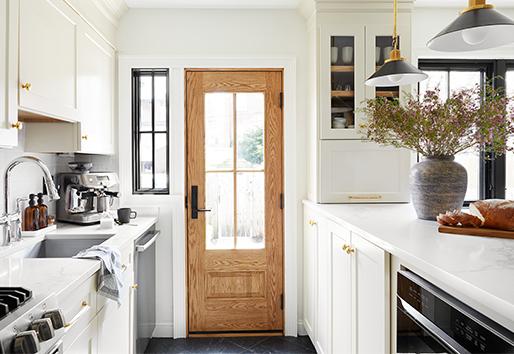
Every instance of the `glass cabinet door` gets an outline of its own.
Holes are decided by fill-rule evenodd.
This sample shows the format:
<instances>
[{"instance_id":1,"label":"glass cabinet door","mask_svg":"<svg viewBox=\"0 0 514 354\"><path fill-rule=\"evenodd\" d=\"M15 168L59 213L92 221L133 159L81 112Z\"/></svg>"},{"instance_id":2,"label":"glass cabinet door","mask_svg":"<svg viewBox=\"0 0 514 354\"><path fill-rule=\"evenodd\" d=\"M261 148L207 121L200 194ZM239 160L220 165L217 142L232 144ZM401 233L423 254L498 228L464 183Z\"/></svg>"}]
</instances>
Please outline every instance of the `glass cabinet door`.
<instances>
[{"instance_id":1,"label":"glass cabinet door","mask_svg":"<svg viewBox=\"0 0 514 354\"><path fill-rule=\"evenodd\" d=\"M365 66L364 43L364 26L323 26L321 32L320 78L321 132L320 139L357 139L361 137L358 132L360 118L361 114L358 110L364 98L364 78Z\"/></svg>"}]
</instances>

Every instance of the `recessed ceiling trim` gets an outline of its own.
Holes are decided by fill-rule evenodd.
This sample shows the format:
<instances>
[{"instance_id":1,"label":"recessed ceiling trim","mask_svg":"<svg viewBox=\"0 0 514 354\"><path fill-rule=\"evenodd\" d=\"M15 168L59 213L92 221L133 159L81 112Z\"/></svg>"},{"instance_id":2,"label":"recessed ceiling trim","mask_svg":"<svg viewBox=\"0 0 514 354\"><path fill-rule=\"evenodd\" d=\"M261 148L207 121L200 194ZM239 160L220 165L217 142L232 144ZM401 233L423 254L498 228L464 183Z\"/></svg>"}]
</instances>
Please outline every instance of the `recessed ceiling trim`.
<instances>
[{"instance_id":1,"label":"recessed ceiling trim","mask_svg":"<svg viewBox=\"0 0 514 354\"><path fill-rule=\"evenodd\" d=\"M302 1L300 0L124 0L129 8L168 8L213 9L296 9Z\"/></svg>"}]
</instances>

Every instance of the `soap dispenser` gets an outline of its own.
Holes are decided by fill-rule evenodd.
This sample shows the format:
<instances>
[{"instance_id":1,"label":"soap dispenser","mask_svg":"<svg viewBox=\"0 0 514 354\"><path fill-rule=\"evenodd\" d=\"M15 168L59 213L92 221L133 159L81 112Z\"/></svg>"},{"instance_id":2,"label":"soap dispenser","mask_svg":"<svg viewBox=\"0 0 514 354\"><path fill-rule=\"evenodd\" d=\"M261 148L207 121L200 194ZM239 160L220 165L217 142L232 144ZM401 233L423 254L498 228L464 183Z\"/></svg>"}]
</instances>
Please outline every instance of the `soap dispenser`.
<instances>
[{"instance_id":1,"label":"soap dispenser","mask_svg":"<svg viewBox=\"0 0 514 354\"><path fill-rule=\"evenodd\" d=\"M37 196L38 197L37 204L38 212L39 210L38 223L39 229L47 228L48 224L48 209L47 205L44 204L43 193L38 193Z\"/></svg>"},{"instance_id":2,"label":"soap dispenser","mask_svg":"<svg viewBox=\"0 0 514 354\"><path fill-rule=\"evenodd\" d=\"M29 196L29 206L25 209L24 213L23 226L23 231L35 231L39 229L39 210L36 204L36 199L35 201L36 195L31 193Z\"/></svg>"}]
</instances>

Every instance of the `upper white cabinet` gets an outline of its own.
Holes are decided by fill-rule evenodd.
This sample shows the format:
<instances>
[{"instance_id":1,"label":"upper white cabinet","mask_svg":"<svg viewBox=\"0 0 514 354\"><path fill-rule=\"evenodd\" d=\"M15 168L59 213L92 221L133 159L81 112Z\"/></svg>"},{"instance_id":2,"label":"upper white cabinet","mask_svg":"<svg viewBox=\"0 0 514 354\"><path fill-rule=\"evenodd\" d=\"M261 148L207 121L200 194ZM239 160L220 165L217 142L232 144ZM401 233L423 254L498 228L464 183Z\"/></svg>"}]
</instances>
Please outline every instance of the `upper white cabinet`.
<instances>
[{"instance_id":1,"label":"upper white cabinet","mask_svg":"<svg viewBox=\"0 0 514 354\"><path fill-rule=\"evenodd\" d=\"M115 153L114 142L115 65L116 61L115 50L101 36L62 1L44 0L21 0L20 18L28 17L26 28L20 22L19 84L19 102L20 114L26 121L26 150L36 152L72 152L96 154L111 154ZM52 19L50 26L47 19ZM36 29L43 26L42 30Z\"/></svg>"},{"instance_id":2,"label":"upper white cabinet","mask_svg":"<svg viewBox=\"0 0 514 354\"><path fill-rule=\"evenodd\" d=\"M77 70L78 27L83 24L76 13L62 1L50 0L21 0L19 12L19 102L20 110L44 116L71 121L77 121L79 117L78 107Z\"/></svg>"},{"instance_id":3,"label":"upper white cabinet","mask_svg":"<svg viewBox=\"0 0 514 354\"><path fill-rule=\"evenodd\" d=\"M17 118L16 89L17 82L16 77L16 66L14 65L16 58L16 30L13 34L13 28L16 29L18 20L17 9L13 1L5 0L0 0L0 147L13 147L18 145Z\"/></svg>"},{"instance_id":4,"label":"upper white cabinet","mask_svg":"<svg viewBox=\"0 0 514 354\"><path fill-rule=\"evenodd\" d=\"M388 202L409 201L408 180L411 161L410 151L381 146L375 143L356 140L323 140L319 142L319 156L318 174L320 181L318 188L318 201L324 203L346 202L351 203Z\"/></svg>"}]
</instances>

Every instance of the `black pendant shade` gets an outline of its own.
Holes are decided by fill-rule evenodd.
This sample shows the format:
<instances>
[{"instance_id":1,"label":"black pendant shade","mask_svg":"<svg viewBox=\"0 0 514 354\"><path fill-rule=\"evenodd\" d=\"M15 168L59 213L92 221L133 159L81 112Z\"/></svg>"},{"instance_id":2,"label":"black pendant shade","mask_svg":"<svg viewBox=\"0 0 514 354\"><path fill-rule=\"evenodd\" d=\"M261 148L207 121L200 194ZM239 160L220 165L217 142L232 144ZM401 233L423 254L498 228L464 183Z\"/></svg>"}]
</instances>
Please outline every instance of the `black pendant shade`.
<instances>
[{"instance_id":1,"label":"black pendant shade","mask_svg":"<svg viewBox=\"0 0 514 354\"><path fill-rule=\"evenodd\" d=\"M408 63L403 60L394 60L387 62L365 82L367 86L384 87L410 85L424 80L429 76L423 72L409 63Z\"/></svg>"},{"instance_id":2,"label":"black pendant shade","mask_svg":"<svg viewBox=\"0 0 514 354\"><path fill-rule=\"evenodd\" d=\"M427 43L428 48L438 51L449 52L468 51L486 49L497 47L514 42L514 21L492 8L479 8L465 11L449 25Z\"/></svg>"}]
</instances>

